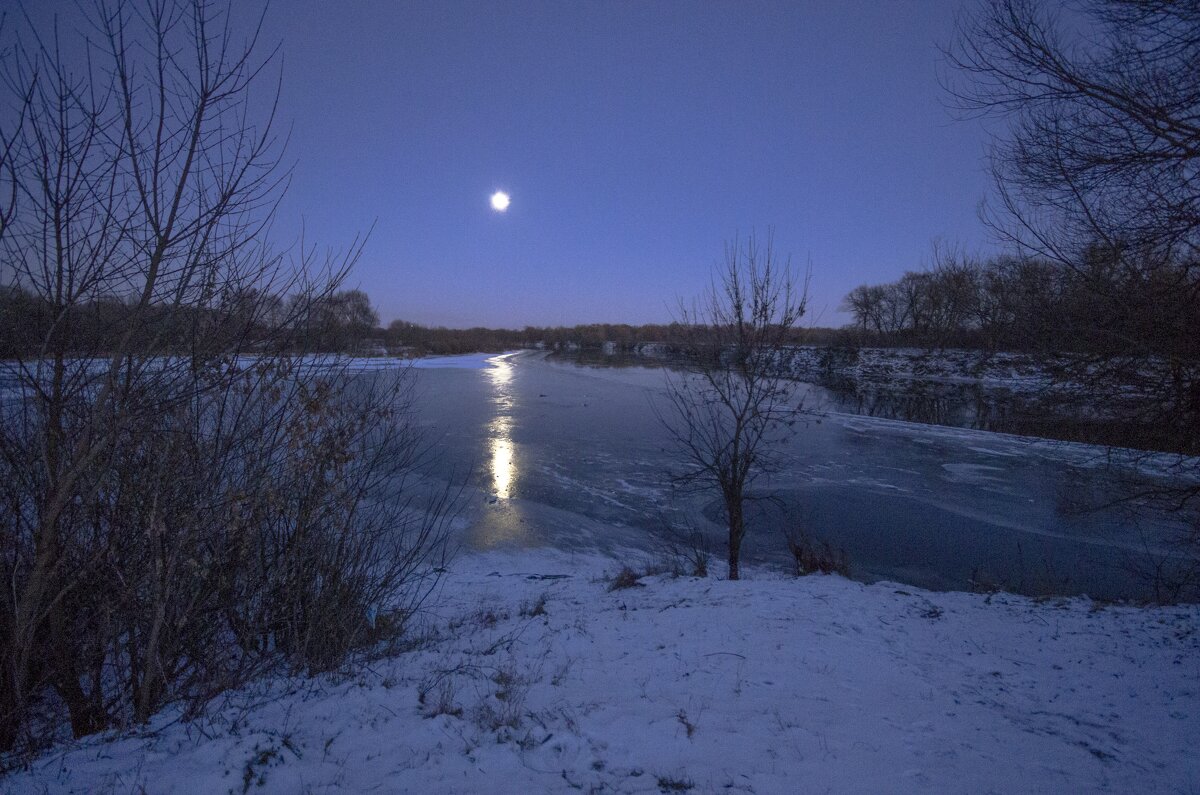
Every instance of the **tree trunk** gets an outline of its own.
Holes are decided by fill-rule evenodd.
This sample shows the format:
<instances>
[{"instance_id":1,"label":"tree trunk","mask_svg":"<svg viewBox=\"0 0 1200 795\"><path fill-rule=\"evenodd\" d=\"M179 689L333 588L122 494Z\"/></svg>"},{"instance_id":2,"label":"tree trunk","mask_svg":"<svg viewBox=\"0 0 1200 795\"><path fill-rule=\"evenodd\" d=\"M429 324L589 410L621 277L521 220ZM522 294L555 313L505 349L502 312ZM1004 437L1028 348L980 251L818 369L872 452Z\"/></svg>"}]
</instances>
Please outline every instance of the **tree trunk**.
<instances>
[{"instance_id":1,"label":"tree trunk","mask_svg":"<svg viewBox=\"0 0 1200 795\"><path fill-rule=\"evenodd\" d=\"M0 659L4 667L0 674L0 724L0 753L11 751L14 747L18 737L19 727L23 725L24 717L21 713L21 706L19 702L18 689L15 683L15 661L11 659L11 654L7 654ZM11 631L3 639L7 641L11 636Z\"/></svg>"},{"instance_id":2,"label":"tree trunk","mask_svg":"<svg viewBox=\"0 0 1200 795\"><path fill-rule=\"evenodd\" d=\"M726 502L729 529L728 552L729 580L738 580L740 575L739 566L741 541L744 534L744 523L742 499L740 493L727 495Z\"/></svg>"},{"instance_id":3,"label":"tree trunk","mask_svg":"<svg viewBox=\"0 0 1200 795\"><path fill-rule=\"evenodd\" d=\"M74 738L80 738L108 728L110 722L98 693L85 691L81 683L83 673L80 669L81 648L68 637L70 630L62 610L57 607L50 612L45 623L46 630L50 635L48 654L53 688L67 709Z\"/></svg>"}]
</instances>

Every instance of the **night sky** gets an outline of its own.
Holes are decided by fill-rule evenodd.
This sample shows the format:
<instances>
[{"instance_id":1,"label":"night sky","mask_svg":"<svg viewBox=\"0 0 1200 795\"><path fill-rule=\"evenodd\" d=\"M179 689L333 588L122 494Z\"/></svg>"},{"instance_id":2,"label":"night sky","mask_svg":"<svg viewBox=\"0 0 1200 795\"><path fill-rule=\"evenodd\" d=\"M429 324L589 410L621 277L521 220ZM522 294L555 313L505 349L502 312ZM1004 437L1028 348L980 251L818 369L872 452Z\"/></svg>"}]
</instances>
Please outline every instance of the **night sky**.
<instances>
[{"instance_id":1,"label":"night sky","mask_svg":"<svg viewBox=\"0 0 1200 795\"><path fill-rule=\"evenodd\" d=\"M985 253L994 247L976 212L989 186L983 160L987 137L980 121L955 119L939 82L939 44L950 38L959 0L880 0L876 2L435 2L279 0L268 11L266 39L282 42L283 92L280 111L295 172L275 230L285 240L304 222L308 242L341 248L374 224L374 231L351 283L369 292L385 324L396 317L427 324L508 326L667 321L677 300L702 290L728 238L773 227L778 248L812 267L811 325L838 326L849 319L836 310L846 292L858 284L891 280L928 262L935 239ZM512 194L507 213L493 212L488 197L498 189Z\"/></svg>"}]
</instances>

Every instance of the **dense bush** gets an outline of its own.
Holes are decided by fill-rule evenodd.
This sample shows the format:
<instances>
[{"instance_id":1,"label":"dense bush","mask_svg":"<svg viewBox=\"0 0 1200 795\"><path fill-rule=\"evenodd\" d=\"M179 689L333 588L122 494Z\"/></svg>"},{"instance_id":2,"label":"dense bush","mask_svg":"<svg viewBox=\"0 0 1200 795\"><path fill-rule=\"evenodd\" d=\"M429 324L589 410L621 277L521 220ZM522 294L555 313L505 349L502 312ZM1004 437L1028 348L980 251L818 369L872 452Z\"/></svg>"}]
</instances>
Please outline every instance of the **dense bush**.
<instances>
[{"instance_id":1,"label":"dense bush","mask_svg":"<svg viewBox=\"0 0 1200 795\"><path fill-rule=\"evenodd\" d=\"M447 503L440 493L417 505L404 482L419 451L417 440L399 419L405 404L406 381L396 374L350 377L335 365L318 372L280 360L239 371L215 391L198 381L173 385L191 394L169 403L153 384L131 384L129 394L138 394L138 422L123 422L101 466L91 471L47 532L47 510L59 487L40 462L47 423L38 405L7 404L0 465L0 496L13 510L0 517L0 545L5 583L0 643L7 659L0 695L5 748L35 746L62 711L76 735L146 720L167 702L182 701L195 708L220 691L272 668L308 673L333 669L389 632L398 631L427 592L440 557Z\"/></svg>"},{"instance_id":2,"label":"dense bush","mask_svg":"<svg viewBox=\"0 0 1200 795\"><path fill-rule=\"evenodd\" d=\"M0 125L0 440L0 753L31 750L69 726L76 736L145 720L168 702L196 708L217 693L269 668L313 672L337 667L403 622L425 594L448 510L443 493L416 505L409 477L421 447L406 418L407 384L397 373L352 377L340 361L293 357L295 350L342 346L377 322L364 294L339 289L362 246L319 260L303 245L281 254L265 238L282 185L270 107L251 102L251 87L267 65L252 53L257 31L235 31L232 7L196 0L80 4L49 36L27 16L0 32L0 85L8 113Z\"/></svg>"}]
</instances>

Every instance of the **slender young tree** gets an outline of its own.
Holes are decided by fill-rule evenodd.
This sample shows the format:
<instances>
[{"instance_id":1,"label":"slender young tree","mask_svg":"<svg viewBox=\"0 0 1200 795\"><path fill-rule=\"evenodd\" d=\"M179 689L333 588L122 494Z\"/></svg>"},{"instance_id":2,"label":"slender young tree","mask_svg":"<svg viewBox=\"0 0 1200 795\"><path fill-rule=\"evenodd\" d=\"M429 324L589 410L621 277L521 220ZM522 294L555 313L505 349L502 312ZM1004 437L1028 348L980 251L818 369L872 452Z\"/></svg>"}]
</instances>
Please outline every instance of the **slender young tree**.
<instances>
[{"instance_id":1,"label":"slender young tree","mask_svg":"<svg viewBox=\"0 0 1200 795\"><path fill-rule=\"evenodd\" d=\"M704 296L694 305L680 305L677 320L683 329L685 371L667 376L669 408L659 415L682 456L685 466L676 479L682 486L716 490L722 497L728 532L729 579L739 579L741 546L745 535L745 507L749 488L762 476L778 468L778 445L790 432L801 410L791 375L798 324L806 309L808 277L798 278L789 260L778 260L770 234L764 243L752 236L742 245L736 240L726 246L724 261Z\"/></svg>"}]
</instances>

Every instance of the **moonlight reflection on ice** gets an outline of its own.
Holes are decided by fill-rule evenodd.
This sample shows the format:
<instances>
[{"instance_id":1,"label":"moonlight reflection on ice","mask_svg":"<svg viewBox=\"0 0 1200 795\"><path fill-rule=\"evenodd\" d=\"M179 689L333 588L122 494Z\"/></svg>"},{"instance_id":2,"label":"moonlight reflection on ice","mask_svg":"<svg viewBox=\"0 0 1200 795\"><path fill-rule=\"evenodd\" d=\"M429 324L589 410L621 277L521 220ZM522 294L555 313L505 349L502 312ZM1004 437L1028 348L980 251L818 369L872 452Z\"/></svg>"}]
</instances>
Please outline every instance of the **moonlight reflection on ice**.
<instances>
[{"instance_id":1,"label":"moonlight reflection on ice","mask_svg":"<svg viewBox=\"0 0 1200 795\"><path fill-rule=\"evenodd\" d=\"M511 489L515 476L515 465L511 435L512 422L509 416L497 416L489 426L489 443L491 450L491 470L494 492L499 499L508 499L511 495Z\"/></svg>"},{"instance_id":2,"label":"moonlight reflection on ice","mask_svg":"<svg viewBox=\"0 0 1200 795\"><path fill-rule=\"evenodd\" d=\"M485 520L476 525L474 543L484 549L500 544L524 541L529 532L521 506L510 499L514 496L519 472L517 450L512 438L515 402L513 385L514 367L510 360L511 354L488 357L484 373L491 386L490 400L494 413L486 425L486 440L490 466L491 494Z\"/></svg>"},{"instance_id":3,"label":"moonlight reflection on ice","mask_svg":"<svg viewBox=\"0 0 1200 795\"><path fill-rule=\"evenodd\" d=\"M488 359L490 366L486 372L494 388L493 403L498 413L488 426L493 489L498 499L506 499L510 497L516 474L513 444L511 439L513 398L511 388L514 368L507 354Z\"/></svg>"}]
</instances>

